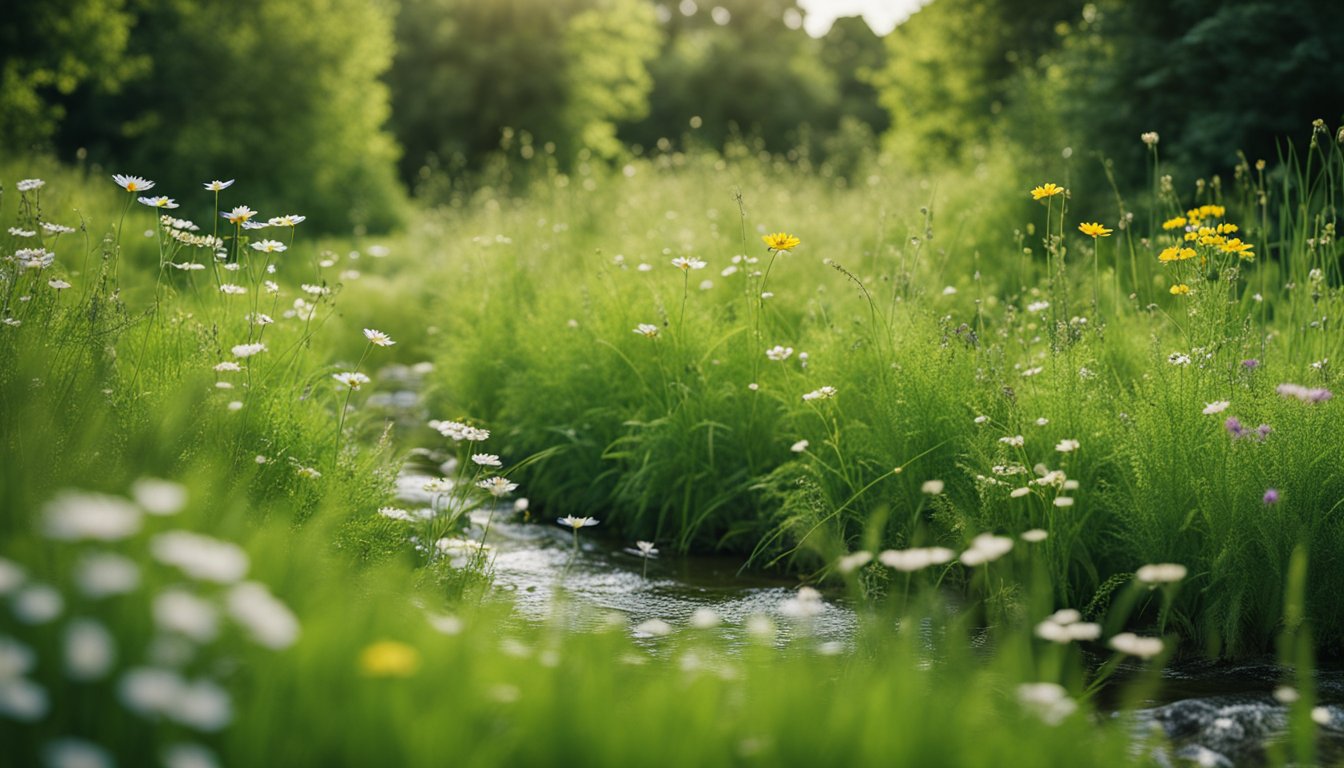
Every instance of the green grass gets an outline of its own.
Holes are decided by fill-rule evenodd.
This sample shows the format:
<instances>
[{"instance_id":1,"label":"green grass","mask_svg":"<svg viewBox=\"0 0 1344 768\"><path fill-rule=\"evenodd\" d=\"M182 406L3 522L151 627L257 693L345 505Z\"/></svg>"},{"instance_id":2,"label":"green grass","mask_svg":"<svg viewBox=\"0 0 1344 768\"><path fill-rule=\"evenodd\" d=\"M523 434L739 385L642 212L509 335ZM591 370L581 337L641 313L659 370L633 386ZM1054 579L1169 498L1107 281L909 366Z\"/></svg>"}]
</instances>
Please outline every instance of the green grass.
<instances>
[{"instance_id":1,"label":"green grass","mask_svg":"<svg viewBox=\"0 0 1344 768\"><path fill-rule=\"evenodd\" d=\"M459 207L429 212L379 260L363 239L308 242L300 226L272 275L245 242L228 241L242 270L182 272L153 215L104 178L37 161L0 167L5 178L45 177L40 195L0 197L0 216L21 228L84 214L88 230L56 240L49 270L4 270L5 314L21 324L0 326L0 557L64 597L60 617L28 623L19 587L9 587L0 615L1 654L31 648L35 663L0 677L6 697L19 677L43 689L48 707L29 722L0 696L0 740L17 764L40 764L56 738L88 739L127 765L153 763L172 743L201 743L228 765L780 764L889 761L925 765L1076 764L1081 749L1097 765L1144 763L1127 720L1098 714L1099 693L1127 705L1151 697L1162 665L1176 653L1243 654L1278 644L1283 662L1300 670L1293 741L1275 745L1272 760L1311 762L1311 655L1337 647L1344 625L1331 598L1344 544L1334 522L1344 487L1338 403L1306 404L1274 394L1281 381L1325 385L1339 341L1311 322L1339 303L1337 250L1320 240L1338 172L1301 198L1316 175L1285 181L1259 219L1231 208L1262 257L1227 290L1191 274L1192 296L1171 298L1155 262L1129 268L1128 249L1151 261L1130 229L1105 242L1097 270L1067 215L1063 245L1026 232L1043 217L1005 166L982 182L913 183L888 167L861 189L756 158L679 155L566 177L546 173L523 199L482 191ZM538 518L596 514L604 534L681 550L720 549L844 589L861 619L853 647L833 656L805 632L732 647L715 633L678 625L668 637L632 638L622 617L589 634L516 618L479 561L464 571L413 549L407 530L429 539L460 524L458 515L413 530L380 514L404 455L433 434L389 426L332 375L434 357L430 415L489 427L489 441L452 444L464 466L472 452L498 453ZM157 535L183 529L237 544L250 560L248 574L296 617L299 637L264 648L239 620L221 616L216 638L175 639L153 607L166 591L185 591L223 610L229 589L162 562ZM124 498L147 477L168 478L186 490L185 508L102 542L50 536L51 500L72 489ZM1014 536L1039 527L1049 535L982 566L944 563L908 576L874 562L846 573L835 565L846 552L939 545L962 549L985 531ZM135 712L122 689L130 669L165 668L229 697L227 724ZM122 596L93 600L76 583L82 557L112 551L137 564L141 582ZM91 680L75 680L64 644L75 619L98 621L115 643L115 660ZM1033 636L1033 627L1060 606L1083 609L1106 630L1097 643L1055 645ZM1165 638L1164 651L1120 686L1105 639L1124 629ZM1052 719L1022 704L1019 685L1057 682L1077 710ZM1188 566L1184 583L1150 591L1128 578L1140 564L1166 561ZM214 229L211 195L181 192L179 214ZM804 245L771 261L760 233L795 231ZM1037 462L1068 473L1062 478L1013 498ZM1228 437L1226 416L1274 427L1267 439ZM311 318L284 315L298 297L315 304ZM398 344L371 346L364 328L385 330ZM679 271L674 257L705 259L706 270ZM217 279L248 287L243 295L220 294ZM1219 398L1233 403L1218 416L1199 412ZM241 343L266 343L266 351L239 358ZM765 357L775 344L795 349L784 361ZM245 190L229 190L222 209L245 201ZM3 235L5 254L26 245ZM803 400L825 386L835 397Z\"/></svg>"}]
</instances>

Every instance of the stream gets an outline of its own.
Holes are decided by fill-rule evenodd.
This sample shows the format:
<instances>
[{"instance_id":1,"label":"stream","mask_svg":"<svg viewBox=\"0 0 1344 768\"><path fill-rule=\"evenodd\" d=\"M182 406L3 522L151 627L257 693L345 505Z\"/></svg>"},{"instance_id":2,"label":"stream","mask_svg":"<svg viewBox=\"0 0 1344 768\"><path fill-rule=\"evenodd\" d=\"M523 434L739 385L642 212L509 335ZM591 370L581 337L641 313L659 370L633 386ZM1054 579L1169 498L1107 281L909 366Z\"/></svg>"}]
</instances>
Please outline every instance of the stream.
<instances>
[{"instance_id":1,"label":"stream","mask_svg":"<svg viewBox=\"0 0 1344 768\"><path fill-rule=\"evenodd\" d=\"M636 643L659 633L659 621L680 628L715 617L718 631L731 650L751 642L749 626L764 616L774 624L778 644L814 643L818 652L836 654L851 650L861 621L845 601L826 596L805 620L797 617L797 581L740 570L739 560L714 556L665 554L646 560L628 543L615 543L601 536L600 527L581 531L577 555L571 530L524 520L524 514L504 507L492 513L474 511L466 537L490 545L492 583L510 596L519 617L540 622L554 619L551 608L560 597L587 609L564 611L565 619L575 631L593 629L617 612L630 623ZM1158 696L1132 712L1110 712L1111 716L1132 716L1138 744L1159 731L1167 738L1149 757L1158 765L1226 767L1265 765L1267 747L1286 737L1288 707L1274 692L1290 675L1271 659L1237 663L1194 660L1168 665ZM431 369L424 363L414 366L391 365L378 373L378 387L363 407L397 423L408 433L420 432L430 417L419 397L423 378ZM1326 765L1344 761L1344 709L1333 702L1344 702L1344 669L1326 667L1316 673L1319 757ZM441 465L447 456L428 448L417 448L398 475L396 491L400 503L410 508L429 507L432 495L423 488L428 479L442 478Z\"/></svg>"}]
</instances>

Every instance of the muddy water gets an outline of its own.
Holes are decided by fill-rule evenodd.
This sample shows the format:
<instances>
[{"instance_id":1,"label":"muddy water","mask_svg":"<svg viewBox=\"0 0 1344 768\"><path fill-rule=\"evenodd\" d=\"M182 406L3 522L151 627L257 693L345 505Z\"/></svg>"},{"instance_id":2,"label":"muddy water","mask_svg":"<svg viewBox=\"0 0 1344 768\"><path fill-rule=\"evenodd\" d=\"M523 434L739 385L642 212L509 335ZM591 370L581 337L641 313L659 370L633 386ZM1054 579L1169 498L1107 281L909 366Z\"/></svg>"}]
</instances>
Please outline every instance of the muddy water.
<instances>
[{"instance_id":1,"label":"muddy water","mask_svg":"<svg viewBox=\"0 0 1344 768\"><path fill-rule=\"evenodd\" d=\"M663 556L645 561L627 542L613 542L600 535L600 527L581 530L576 551L572 531L554 524L522 519L522 513L504 509L474 513L466 536L491 545L493 584L509 593L522 619L553 620L552 607L560 600L581 609L564 611L574 630L591 629L615 612L623 615L633 628L654 618L678 627L688 626L697 610L710 609L722 619L718 629L731 648L748 643L747 624L755 617L767 617L777 626L779 644L811 644L823 652L842 653L853 647L860 619L843 601L828 597L814 616L800 620L786 606L797 594L794 581L753 573L740 573L738 561L707 556ZM1157 765L1263 766L1274 744L1286 738L1288 708L1274 696L1275 689L1292 675L1268 660L1241 664L1190 662L1167 668L1157 697L1128 712L1110 712L1109 716L1130 718L1139 744L1152 744L1152 734L1162 734L1157 747L1144 746L1145 756ZM375 393L364 407L381 410L416 434L428 420L419 395L420 379L428 370L395 366L381 372L379 384L392 389ZM1344 702L1344 669L1324 669L1317 674L1318 697L1324 706L1316 712L1322 763L1344 763L1344 709L1332 702ZM445 457L424 448L416 450L398 478L397 493L404 507L428 507L431 499L423 487L427 480L443 476L438 465Z\"/></svg>"}]
</instances>

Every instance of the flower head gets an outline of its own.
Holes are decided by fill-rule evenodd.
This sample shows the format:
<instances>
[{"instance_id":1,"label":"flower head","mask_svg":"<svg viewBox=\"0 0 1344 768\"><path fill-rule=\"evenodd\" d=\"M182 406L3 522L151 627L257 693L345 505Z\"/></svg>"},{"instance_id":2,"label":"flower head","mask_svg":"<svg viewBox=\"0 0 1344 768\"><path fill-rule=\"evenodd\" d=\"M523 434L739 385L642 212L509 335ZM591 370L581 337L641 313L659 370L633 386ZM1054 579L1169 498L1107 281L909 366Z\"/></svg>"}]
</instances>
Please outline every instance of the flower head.
<instances>
[{"instance_id":1,"label":"flower head","mask_svg":"<svg viewBox=\"0 0 1344 768\"><path fill-rule=\"evenodd\" d=\"M789 251L798 246L801 241L798 237L784 232L779 232L771 234L765 235L761 238L769 250L782 251Z\"/></svg>"},{"instance_id":2,"label":"flower head","mask_svg":"<svg viewBox=\"0 0 1344 768\"><path fill-rule=\"evenodd\" d=\"M509 481L505 478L498 476L477 482L477 486L487 490L493 497L500 498L517 489L518 485Z\"/></svg>"},{"instance_id":3,"label":"flower head","mask_svg":"<svg viewBox=\"0 0 1344 768\"><path fill-rule=\"evenodd\" d=\"M158 196L152 197L142 196L137 199L142 204L151 207L170 209L178 208L180 206L173 199L165 196Z\"/></svg>"},{"instance_id":4,"label":"flower head","mask_svg":"<svg viewBox=\"0 0 1344 768\"><path fill-rule=\"evenodd\" d=\"M1171 286L1169 292L1173 295L1188 295L1191 291L1190 287L1186 284L1182 283Z\"/></svg>"},{"instance_id":5,"label":"flower head","mask_svg":"<svg viewBox=\"0 0 1344 768\"><path fill-rule=\"evenodd\" d=\"M1220 413L1230 406L1230 401L1216 401L1214 402L1208 403L1202 411L1203 414L1207 415L1211 415Z\"/></svg>"},{"instance_id":6,"label":"flower head","mask_svg":"<svg viewBox=\"0 0 1344 768\"><path fill-rule=\"evenodd\" d=\"M659 551L655 546L653 542L645 541L637 541L636 544L638 554L646 559L656 557Z\"/></svg>"},{"instance_id":7,"label":"flower head","mask_svg":"<svg viewBox=\"0 0 1344 768\"><path fill-rule=\"evenodd\" d=\"M1112 230L1105 227L1101 224L1096 222L1085 222L1079 224L1078 228L1080 232L1095 239L1099 237L1106 237L1112 234Z\"/></svg>"},{"instance_id":8,"label":"flower head","mask_svg":"<svg viewBox=\"0 0 1344 768\"><path fill-rule=\"evenodd\" d=\"M221 217L227 219L231 224L240 225L250 220L257 212L247 206L237 206L229 211L220 213Z\"/></svg>"},{"instance_id":9,"label":"flower head","mask_svg":"<svg viewBox=\"0 0 1344 768\"><path fill-rule=\"evenodd\" d=\"M334 373L332 378L352 390L359 390L363 384L368 383L370 380L368 376L358 371Z\"/></svg>"},{"instance_id":10,"label":"flower head","mask_svg":"<svg viewBox=\"0 0 1344 768\"><path fill-rule=\"evenodd\" d=\"M591 517L583 517L567 516L562 518L557 518L557 523L576 530L585 527L596 526L600 521Z\"/></svg>"},{"instance_id":11,"label":"flower head","mask_svg":"<svg viewBox=\"0 0 1344 768\"><path fill-rule=\"evenodd\" d=\"M500 467L502 466L499 456L492 454L472 454L472 461L479 466Z\"/></svg>"},{"instance_id":12,"label":"flower head","mask_svg":"<svg viewBox=\"0 0 1344 768\"><path fill-rule=\"evenodd\" d=\"M671 264L683 271L696 270L702 269L706 267L707 263L696 258L680 257L672 259Z\"/></svg>"},{"instance_id":13,"label":"flower head","mask_svg":"<svg viewBox=\"0 0 1344 768\"><path fill-rule=\"evenodd\" d=\"M382 347L388 347L396 344L388 335L380 331L366 328L363 332L365 336L371 344Z\"/></svg>"},{"instance_id":14,"label":"flower head","mask_svg":"<svg viewBox=\"0 0 1344 768\"><path fill-rule=\"evenodd\" d=\"M251 248L260 252L271 253L283 252L287 249L286 245L278 241L266 239L251 244Z\"/></svg>"},{"instance_id":15,"label":"flower head","mask_svg":"<svg viewBox=\"0 0 1344 768\"><path fill-rule=\"evenodd\" d=\"M146 191L154 187L155 183L137 176L130 176L119 174L114 174L112 179L120 186L127 191L132 193Z\"/></svg>"},{"instance_id":16,"label":"flower head","mask_svg":"<svg viewBox=\"0 0 1344 768\"><path fill-rule=\"evenodd\" d=\"M294 227L298 224L306 220L306 216L295 214L273 217L266 223L271 226L282 227Z\"/></svg>"},{"instance_id":17,"label":"flower head","mask_svg":"<svg viewBox=\"0 0 1344 768\"><path fill-rule=\"evenodd\" d=\"M45 185L45 181L41 179L24 179L17 182L16 187L18 191L23 192L31 191L39 189Z\"/></svg>"},{"instance_id":18,"label":"flower head","mask_svg":"<svg viewBox=\"0 0 1344 768\"><path fill-rule=\"evenodd\" d=\"M224 190L234 184L234 180L232 179L226 181L214 180L204 184L204 189L208 191L212 191L216 192Z\"/></svg>"},{"instance_id":19,"label":"flower head","mask_svg":"<svg viewBox=\"0 0 1344 768\"><path fill-rule=\"evenodd\" d=\"M656 325L647 323L642 323L632 330L635 333L650 338L655 338L659 333L659 329Z\"/></svg>"},{"instance_id":20,"label":"flower head","mask_svg":"<svg viewBox=\"0 0 1344 768\"><path fill-rule=\"evenodd\" d=\"M1263 503L1266 505L1270 505L1277 504L1280 499L1280 495L1277 489L1269 488L1265 492L1262 498Z\"/></svg>"},{"instance_id":21,"label":"flower head","mask_svg":"<svg viewBox=\"0 0 1344 768\"><path fill-rule=\"evenodd\" d=\"M786 347L779 345L766 350L766 355L769 360L774 361L783 361L789 358L795 350L791 347Z\"/></svg>"},{"instance_id":22,"label":"flower head","mask_svg":"<svg viewBox=\"0 0 1344 768\"><path fill-rule=\"evenodd\" d=\"M805 401L811 401L825 399L832 399L838 394L838 390L832 386L823 386L823 387L803 395L802 398Z\"/></svg>"},{"instance_id":23,"label":"flower head","mask_svg":"<svg viewBox=\"0 0 1344 768\"><path fill-rule=\"evenodd\" d=\"M1030 193L1033 199L1037 201L1062 194L1066 192L1064 188L1059 186L1052 182L1048 182L1043 185L1033 188Z\"/></svg>"}]
</instances>

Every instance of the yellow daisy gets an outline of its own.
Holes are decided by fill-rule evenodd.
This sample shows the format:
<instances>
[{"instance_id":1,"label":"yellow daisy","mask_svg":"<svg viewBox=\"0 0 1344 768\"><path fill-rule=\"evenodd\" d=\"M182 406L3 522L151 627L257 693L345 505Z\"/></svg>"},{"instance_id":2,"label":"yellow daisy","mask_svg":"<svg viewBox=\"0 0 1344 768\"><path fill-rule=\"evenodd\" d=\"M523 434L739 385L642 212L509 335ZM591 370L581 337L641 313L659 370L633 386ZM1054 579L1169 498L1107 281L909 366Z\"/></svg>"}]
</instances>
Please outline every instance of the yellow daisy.
<instances>
[{"instance_id":1,"label":"yellow daisy","mask_svg":"<svg viewBox=\"0 0 1344 768\"><path fill-rule=\"evenodd\" d=\"M798 237L784 232L779 232L763 236L762 239L769 249L777 251L789 251L799 245L801 241Z\"/></svg>"},{"instance_id":2,"label":"yellow daisy","mask_svg":"<svg viewBox=\"0 0 1344 768\"><path fill-rule=\"evenodd\" d=\"M1084 234L1094 238L1109 236L1113 231L1096 222L1085 222L1079 224L1079 230Z\"/></svg>"},{"instance_id":3,"label":"yellow daisy","mask_svg":"<svg viewBox=\"0 0 1344 768\"><path fill-rule=\"evenodd\" d=\"M1038 201L1042 199L1059 195L1065 193L1065 189L1051 182L1048 182L1041 186L1037 186L1031 190L1032 199Z\"/></svg>"}]
</instances>

